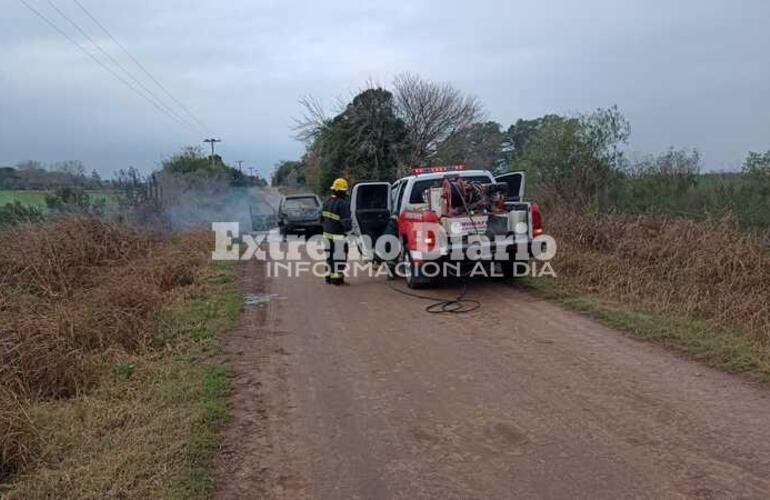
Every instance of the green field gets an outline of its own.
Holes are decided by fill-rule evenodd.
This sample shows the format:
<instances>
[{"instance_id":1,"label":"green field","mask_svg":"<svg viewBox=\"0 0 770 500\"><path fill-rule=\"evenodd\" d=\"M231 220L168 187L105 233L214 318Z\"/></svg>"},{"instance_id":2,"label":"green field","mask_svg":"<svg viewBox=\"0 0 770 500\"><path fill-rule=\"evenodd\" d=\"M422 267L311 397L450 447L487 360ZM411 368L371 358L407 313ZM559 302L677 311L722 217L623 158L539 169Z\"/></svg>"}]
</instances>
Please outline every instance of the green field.
<instances>
[{"instance_id":1,"label":"green field","mask_svg":"<svg viewBox=\"0 0 770 500\"><path fill-rule=\"evenodd\" d=\"M46 210L45 196L50 191L27 191L21 190L17 191L9 190L0 190L0 206L17 201L25 205L36 207L42 210ZM105 199L108 206L113 206L117 204L117 194L111 191L88 191L88 194L96 200Z\"/></svg>"},{"instance_id":2,"label":"green field","mask_svg":"<svg viewBox=\"0 0 770 500\"><path fill-rule=\"evenodd\" d=\"M7 203L12 203L16 201L26 205L30 205L39 208L45 208L45 196L47 192L43 191L0 191L0 205L4 205Z\"/></svg>"}]
</instances>

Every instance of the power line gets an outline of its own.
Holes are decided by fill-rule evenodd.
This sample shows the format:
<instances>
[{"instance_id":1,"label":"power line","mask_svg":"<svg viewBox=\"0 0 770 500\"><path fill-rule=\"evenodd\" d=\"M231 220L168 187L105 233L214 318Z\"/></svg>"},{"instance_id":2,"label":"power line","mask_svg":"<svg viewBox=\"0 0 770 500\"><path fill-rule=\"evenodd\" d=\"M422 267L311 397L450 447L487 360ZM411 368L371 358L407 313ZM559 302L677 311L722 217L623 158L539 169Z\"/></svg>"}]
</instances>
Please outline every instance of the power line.
<instances>
[{"instance_id":1,"label":"power line","mask_svg":"<svg viewBox=\"0 0 770 500\"><path fill-rule=\"evenodd\" d=\"M47 0L47 3L64 19L71 25L85 38L90 42L92 46L117 67L130 79L136 84L162 107L176 118L187 125L195 128L194 124L181 116L163 102L154 92L149 89L128 70L123 65L104 49L76 22L68 16L51 0Z\"/></svg>"},{"instance_id":2,"label":"power line","mask_svg":"<svg viewBox=\"0 0 770 500\"><path fill-rule=\"evenodd\" d=\"M159 111L178 123L189 126L186 122L180 122L172 115L167 112L151 99L137 89L129 82L97 58L77 41L64 31L57 25L25 0L18 0L53 29L76 46L80 50L105 70L139 96L148 102Z\"/></svg>"},{"instance_id":3,"label":"power line","mask_svg":"<svg viewBox=\"0 0 770 500\"><path fill-rule=\"evenodd\" d=\"M133 56L123 44L115 38L107 28L78 0L72 0L91 20L96 25L123 51L127 57L131 59L136 66L152 81L195 122L204 129L211 132L211 129L204 124L192 111L179 100L157 79L149 71L137 58Z\"/></svg>"}]
</instances>

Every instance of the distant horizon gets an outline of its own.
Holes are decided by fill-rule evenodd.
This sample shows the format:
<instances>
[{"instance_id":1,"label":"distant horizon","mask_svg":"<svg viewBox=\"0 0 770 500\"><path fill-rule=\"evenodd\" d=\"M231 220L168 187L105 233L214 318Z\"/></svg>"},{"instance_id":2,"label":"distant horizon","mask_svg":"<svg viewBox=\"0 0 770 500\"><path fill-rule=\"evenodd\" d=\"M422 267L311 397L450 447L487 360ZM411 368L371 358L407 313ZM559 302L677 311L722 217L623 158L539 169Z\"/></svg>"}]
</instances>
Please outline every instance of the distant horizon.
<instances>
[{"instance_id":1,"label":"distant horizon","mask_svg":"<svg viewBox=\"0 0 770 500\"><path fill-rule=\"evenodd\" d=\"M154 166L143 169L135 165L128 164L109 171L104 171L90 165L84 161L77 158L61 158L49 160L41 160L37 158L24 158L19 160L7 161L0 160L0 168L7 167L15 167L20 163L26 161L39 161L45 167L49 167L57 162L74 160L83 162L87 174L95 170L105 179L109 179L119 171L134 167L143 174L148 174L158 170L162 167L162 161L188 147L194 147L193 144L180 147L167 155ZM745 156L749 154L748 150L743 158L730 165L724 165L717 167L711 167L703 162L701 174L714 173L740 173ZM269 180L272 174L279 163L285 161L298 161L305 150L301 142L297 156L292 158L282 158L266 169L254 167L257 175ZM664 150L652 152L626 151L626 157L632 162L649 155L655 155L666 151ZM229 160L218 152L217 154L223 157L224 163L237 169L237 160ZM244 163L243 171L248 172L248 168L253 166ZM204 149L203 153L207 154Z\"/></svg>"}]
</instances>

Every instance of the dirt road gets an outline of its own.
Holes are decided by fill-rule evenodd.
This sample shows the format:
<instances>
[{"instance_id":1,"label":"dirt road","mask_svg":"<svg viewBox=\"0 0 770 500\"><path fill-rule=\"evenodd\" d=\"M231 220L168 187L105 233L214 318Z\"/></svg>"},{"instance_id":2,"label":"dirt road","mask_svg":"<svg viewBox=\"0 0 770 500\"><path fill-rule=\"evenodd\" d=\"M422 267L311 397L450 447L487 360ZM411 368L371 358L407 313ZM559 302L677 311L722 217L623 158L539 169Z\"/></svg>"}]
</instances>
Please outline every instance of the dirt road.
<instances>
[{"instance_id":1,"label":"dirt road","mask_svg":"<svg viewBox=\"0 0 770 500\"><path fill-rule=\"evenodd\" d=\"M225 339L225 350L235 369L234 420L228 429L216 472L217 498L442 498L770 498L770 391L767 387L716 371L646 343L639 342L506 284L472 283L468 294L482 302L482 309L464 316L426 315L423 303L392 292L383 279L358 279L345 288L330 287L309 276L301 279L263 279L261 262L244 265L241 285L245 293L275 293L268 304L247 306L240 328ZM453 290L439 290L434 293L452 296Z\"/></svg>"}]
</instances>

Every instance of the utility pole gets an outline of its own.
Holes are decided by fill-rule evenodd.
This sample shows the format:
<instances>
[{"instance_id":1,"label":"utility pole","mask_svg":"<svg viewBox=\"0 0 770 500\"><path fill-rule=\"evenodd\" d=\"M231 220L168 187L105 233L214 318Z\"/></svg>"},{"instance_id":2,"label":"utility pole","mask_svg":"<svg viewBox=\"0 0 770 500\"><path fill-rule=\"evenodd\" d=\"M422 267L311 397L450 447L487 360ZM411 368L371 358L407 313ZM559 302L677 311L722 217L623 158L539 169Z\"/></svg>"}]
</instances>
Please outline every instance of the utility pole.
<instances>
[{"instance_id":1,"label":"utility pole","mask_svg":"<svg viewBox=\"0 0 770 500\"><path fill-rule=\"evenodd\" d=\"M254 172L255 168L253 167L248 167L248 171L249 170L252 177L254 177Z\"/></svg>"},{"instance_id":2,"label":"utility pole","mask_svg":"<svg viewBox=\"0 0 770 500\"><path fill-rule=\"evenodd\" d=\"M242 165L244 162L243 160L239 160L235 162L238 164L239 170L239 171L243 172Z\"/></svg>"},{"instance_id":3,"label":"utility pole","mask_svg":"<svg viewBox=\"0 0 770 500\"><path fill-rule=\"evenodd\" d=\"M209 138L202 141L205 143L209 143L211 148L211 156L210 158L211 164L213 167L214 162L215 152L215 144L219 142L222 142L222 140L218 138Z\"/></svg>"}]
</instances>

